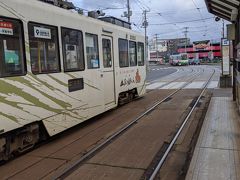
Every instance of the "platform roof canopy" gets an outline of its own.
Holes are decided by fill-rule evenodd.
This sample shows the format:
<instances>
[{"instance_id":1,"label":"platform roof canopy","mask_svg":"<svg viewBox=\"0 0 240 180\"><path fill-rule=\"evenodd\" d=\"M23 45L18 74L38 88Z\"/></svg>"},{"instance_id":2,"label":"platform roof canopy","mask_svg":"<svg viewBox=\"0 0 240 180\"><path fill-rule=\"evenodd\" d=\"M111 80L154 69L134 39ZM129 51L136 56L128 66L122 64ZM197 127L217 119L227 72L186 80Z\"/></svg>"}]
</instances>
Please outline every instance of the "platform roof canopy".
<instances>
[{"instance_id":1,"label":"platform roof canopy","mask_svg":"<svg viewBox=\"0 0 240 180\"><path fill-rule=\"evenodd\" d=\"M231 22L236 21L240 4L240 0L205 0L208 10L211 13L226 20L231 21Z\"/></svg>"}]
</instances>

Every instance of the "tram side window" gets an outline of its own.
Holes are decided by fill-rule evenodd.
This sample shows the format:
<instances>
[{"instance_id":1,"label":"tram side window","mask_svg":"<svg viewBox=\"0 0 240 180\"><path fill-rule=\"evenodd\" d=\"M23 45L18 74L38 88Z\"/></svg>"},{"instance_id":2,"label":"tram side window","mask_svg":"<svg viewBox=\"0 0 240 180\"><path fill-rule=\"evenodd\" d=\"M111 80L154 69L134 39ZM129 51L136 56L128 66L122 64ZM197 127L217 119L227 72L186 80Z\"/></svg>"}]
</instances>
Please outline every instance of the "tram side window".
<instances>
[{"instance_id":1,"label":"tram side window","mask_svg":"<svg viewBox=\"0 0 240 180\"><path fill-rule=\"evenodd\" d=\"M138 66L144 66L144 43L138 42L138 59L137 57L138 61Z\"/></svg>"},{"instance_id":2,"label":"tram side window","mask_svg":"<svg viewBox=\"0 0 240 180\"><path fill-rule=\"evenodd\" d=\"M22 29L22 25L19 21L6 18L0 18L0 77L14 76L23 75L27 72L25 70L24 57L23 42L24 42Z\"/></svg>"},{"instance_id":3,"label":"tram side window","mask_svg":"<svg viewBox=\"0 0 240 180\"><path fill-rule=\"evenodd\" d=\"M88 69L93 69L100 68L99 56L98 43L98 36L94 34L92 34L86 33L86 47L87 59Z\"/></svg>"},{"instance_id":4,"label":"tram side window","mask_svg":"<svg viewBox=\"0 0 240 180\"><path fill-rule=\"evenodd\" d=\"M119 40L119 63L120 67L127 67L129 66L128 53L128 40L120 39Z\"/></svg>"},{"instance_id":5,"label":"tram side window","mask_svg":"<svg viewBox=\"0 0 240 180\"><path fill-rule=\"evenodd\" d=\"M137 47L136 42L132 41L129 41L129 50L130 62L130 66L137 66Z\"/></svg>"},{"instance_id":6,"label":"tram side window","mask_svg":"<svg viewBox=\"0 0 240 180\"><path fill-rule=\"evenodd\" d=\"M51 73L60 72L59 52L57 27L50 26L37 24L35 23L29 23L29 34L30 48L31 64L32 72L35 74L44 74Z\"/></svg>"},{"instance_id":7,"label":"tram side window","mask_svg":"<svg viewBox=\"0 0 240 180\"><path fill-rule=\"evenodd\" d=\"M111 47L111 41L108 39L102 39L103 53L103 62L104 68L107 68L112 67L112 62Z\"/></svg>"},{"instance_id":8,"label":"tram side window","mask_svg":"<svg viewBox=\"0 0 240 180\"><path fill-rule=\"evenodd\" d=\"M74 30L66 28L62 28L62 36L63 50L63 54L65 71L75 71L84 70L84 57L83 40L83 36L81 31Z\"/></svg>"}]
</instances>

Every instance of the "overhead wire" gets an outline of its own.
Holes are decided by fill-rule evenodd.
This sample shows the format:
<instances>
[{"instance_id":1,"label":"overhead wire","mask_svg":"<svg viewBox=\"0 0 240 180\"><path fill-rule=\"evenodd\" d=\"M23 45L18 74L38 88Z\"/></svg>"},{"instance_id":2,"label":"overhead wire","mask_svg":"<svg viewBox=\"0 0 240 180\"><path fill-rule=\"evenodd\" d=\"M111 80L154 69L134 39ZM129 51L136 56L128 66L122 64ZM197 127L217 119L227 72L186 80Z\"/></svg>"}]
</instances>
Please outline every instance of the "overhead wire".
<instances>
[{"instance_id":1,"label":"overhead wire","mask_svg":"<svg viewBox=\"0 0 240 180\"><path fill-rule=\"evenodd\" d=\"M190 22L198 22L203 19L196 19L194 20L184 21L172 22L168 23L156 24L148 24L151 25L165 25L178 24ZM209 18L204 18L204 20L207 20L215 18L213 17L207 17Z\"/></svg>"},{"instance_id":2,"label":"overhead wire","mask_svg":"<svg viewBox=\"0 0 240 180\"><path fill-rule=\"evenodd\" d=\"M213 19L213 17L205 18L203 16L201 9L206 9L206 7L198 7L198 6L195 1L196 0L192 0L193 4L194 4L195 8L191 8L183 10L173 10L159 11L155 9L152 9L151 12L148 12L148 18L152 18L156 16L159 16L163 18L166 23L149 23L149 26L165 26L170 25L175 27L172 27L173 31L169 32L164 32L160 34L166 35L164 34L171 34L175 33L179 36L180 32L181 34L182 28L180 24L191 23L197 22L201 21L205 23L205 26L195 26L193 27L189 26L190 29L192 28L194 29L205 28L205 30L198 30L200 31L204 31L204 35L205 34L207 33L209 29L207 29L208 25L206 23L207 20ZM191 11L193 10L197 10L200 16L200 19L187 20L183 21L170 22L166 22L169 21L164 18L166 17L170 17L166 19L168 19L172 16L171 15L182 12L181 14L186 12L187 11ZM133 26L137 28L138 30L142 31L141 26L142 17L141 19L140 17L142 16L134 16L131 18L135 20L132 22ZM134 0L135 4L142 10L150 9L151 8L147 5L141 0ZM125 7L118 7L115 6L111 7L104 7L98 8L101 10L118 10L127 8ZM133 13L136 15L141 12L137 11L134 11L133 9ZM194 31L190 30L189 30L190 34L191 33ZM89 11L90 10L82 9L85 11Z\"/></svg>"},{"instance_id":3,"label":"overhead wire","mask_svg":"<svg viewBox=\"0 0 240 180\"><path fill-rule=\"evenodd\" d=\"M152 9L140 0L134 0L137 1L141 6L142 4L143 10L151 11L150 10Z\"/></svg>"},{"instance_id":4,"label":"overhead wire","mask_svg":"<svg viewBox=\"0 0 240 180\"><path fill-rule=\"evenodd\" d=\"M207 27L205 20L204 21L203 16L201 12L199 7L197 5L195 1L196 0L192 0L193 3L199 13L202 20L205 24ZM205 35L207 32L208 31L205 31Z\"/></svg>"},{"instance_id":5,"label":"overhead wire","mask_svg":"<svg viewBox=\"0 0 240 180\"><path fill-rule=\"evenodd\" d=\"M174 10L164 11L152 10L154 9L150 10L153 11L148 13L151 15L160 15L158 14L163 15L166 13L175 14L173 13L178 13L179 11ZM185 9L181 10L181 12L192 11L192 10L196 10L196 8L193 8L189 9ZM198 9L206 9L206 7L201 7ZM134 13L138 14L142 13L137 11Z\"/></svg>"}]
</instances>

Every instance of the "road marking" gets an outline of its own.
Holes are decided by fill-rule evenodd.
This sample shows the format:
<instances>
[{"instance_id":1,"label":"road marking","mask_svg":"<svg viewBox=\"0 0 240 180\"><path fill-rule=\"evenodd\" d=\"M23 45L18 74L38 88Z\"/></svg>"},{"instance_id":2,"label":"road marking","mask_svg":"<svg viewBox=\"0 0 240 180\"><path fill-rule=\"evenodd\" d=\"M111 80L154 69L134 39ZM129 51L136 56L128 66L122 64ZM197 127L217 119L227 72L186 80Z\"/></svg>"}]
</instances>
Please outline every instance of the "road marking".
<instances>
[{"instance_id":1,"label":"road marking","mask_svg":"<svg viewBox=\"0 0 240 180\"><path fill-rule=\"evenodd\" d=\"M184 89L199 89L203 88L203 87L206 82L204 81L199 81L197 82L193 82L186 86Z\"/></svg>"},{"instance_id":2,"label":"road marking","mask_svg":"<svg viewBox=\"0 0 240 180\"><path fill-rule=\"evenodd\" d=\"M219 81L211 81L207 88L209 89L213 89L218 88Z\"/></svg>"},{"instance_id":3,"label":"road marking","mask_svg":"<svg viewBox=\"0 0 240 180\"><path fill-rule=\"evenodd\" d=\"M187 83L185 82L178 82L177 84L170 88L172 89L176 89L180 88L185 84Z\"/></svg>"},{"instance_id":4,"label":"road marking","mask_svg":"<svg viewBox=\"0 0 240 180\"><path fill-rule=\"evenodd\" d=\"M174 69L178 69L176 70L179 71L179 69L172 67L167 67L163 68L156 68L150 69L152 71L156 71L157 69L157 71L162 70Z\"/></svg>"},{"instance_id":5,"label":"road marking","mask_svg":"<svg viewBox=\"0 0 240 180\"><path fill-rule=\"evenodd\" d=\"M165 84L167 83L165 82L158 82L151 84L146 87L146 89L151 89L149 90L154 89L160 88L159 87L164 85Z\"/></svg>"},{"instance_id":6,"label":"road marking","mask_svg":"<svg viewBox=\"0 0 240 180\"><path fill-rule=\"evenodd\" d=\"M173 82L165 86L164 85L168 83L166 82L157 82L147 85L146 89L150 90L155 89L176 89L181 88L185 84L188 82ZM206 82L204 81L196 81L194 82L193 82L189 84L185 87L182 89L202 89L204 86ZM213 89L218 88L219 81L211 81L207 88L209 89Z\"/></svg>"},{"instance_id":7,"label":"road marking","mask_svg":"<svg viewBox=\"0 0 240 180\"><path fill-rule=\"evenodd\" d=\"M178 85L179 82L173 82L169 84L165 86L164 86L161 88L159 89L174 89L175 86L179 86Z\"/></svg>"}]
</instances>

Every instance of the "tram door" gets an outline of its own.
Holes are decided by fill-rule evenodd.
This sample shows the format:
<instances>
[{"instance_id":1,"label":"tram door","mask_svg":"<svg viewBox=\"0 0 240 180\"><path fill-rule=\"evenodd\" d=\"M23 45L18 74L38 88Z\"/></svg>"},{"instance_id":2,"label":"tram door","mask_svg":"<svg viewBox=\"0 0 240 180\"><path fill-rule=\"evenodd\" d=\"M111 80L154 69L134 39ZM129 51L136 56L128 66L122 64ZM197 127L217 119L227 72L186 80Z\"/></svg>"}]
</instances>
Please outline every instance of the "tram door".
<instances>
[{"instance_id":1,"label":"tram door","mask_svg":"<svg viewBox=\"0 0 240 180\"><path fill-rule=\"evenodd\" d=\"M106 109L110 108L114 105L116 104L115 93L114 67L114 62L112 37L104 36L102 38L103 65L103 71L102 76L104 87L104 95L105 107Z\"/></svg>"}]
</instances>

